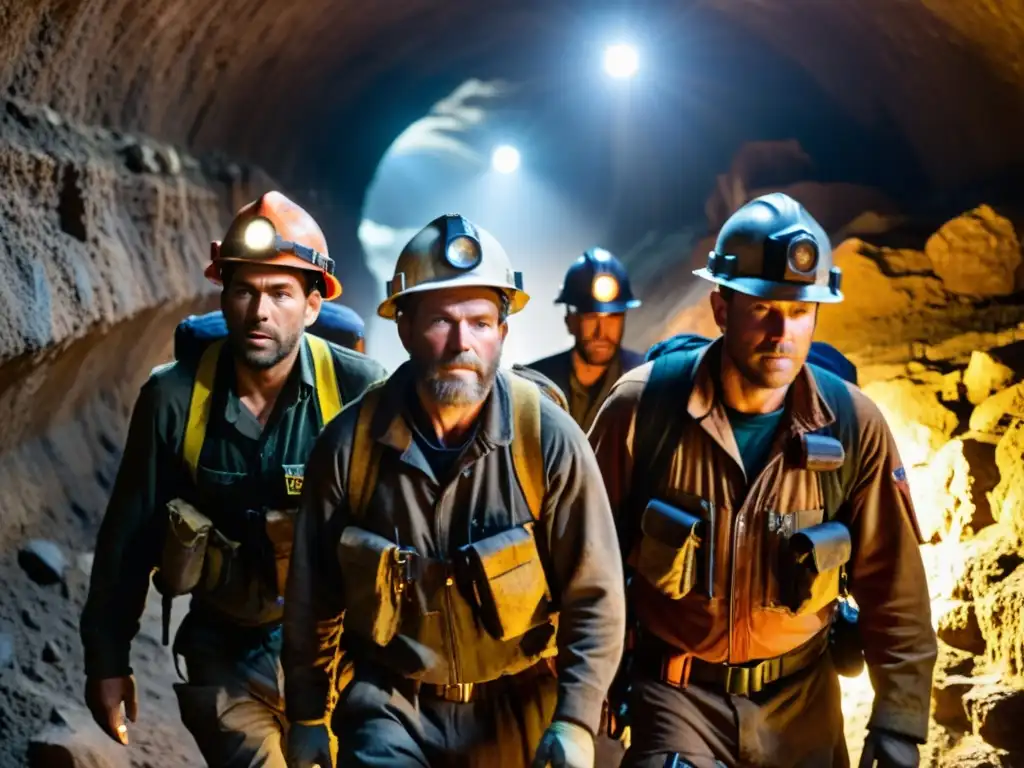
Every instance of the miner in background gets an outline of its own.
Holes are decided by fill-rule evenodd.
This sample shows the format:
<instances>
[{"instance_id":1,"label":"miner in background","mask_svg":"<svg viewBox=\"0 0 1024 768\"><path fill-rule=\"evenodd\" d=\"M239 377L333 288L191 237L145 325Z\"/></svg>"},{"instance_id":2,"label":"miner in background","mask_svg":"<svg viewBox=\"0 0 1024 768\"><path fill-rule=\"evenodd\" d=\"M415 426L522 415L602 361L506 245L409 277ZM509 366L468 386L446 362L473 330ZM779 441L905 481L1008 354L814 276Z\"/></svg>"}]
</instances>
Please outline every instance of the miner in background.
<instances>
[{"instance_id":1,"label":"miner in background","mask_svg":"<svg viewBox=\"0 0 1024 768\"><path fill-rule=\"evenodd\" d=\"M630 581L629 600L638 625L632 664L622 667L632 686L629 703L632 744L623 765L660 768L678 754L677 766L847 766L838 669L849 666L850 643L838 641L856 630L875 694L862 766L913 768L927 735L932 674L937 652L916 518L904 470L890 430L876 406L854 386L807 361L820 303L841 302L840 269L833 267L830 242L819 224L793 199L776 192L748 202L724 224L706 268L695 273L719 285L710 302L722 335L711 343L699 337L625 375L611 391L590 433L616 517ZM849 593L860 607L858 624L837 611Z\"/></svg>"},{"instance_id":2,"label":"miner in background","mask_svg":"<svg viewBox=\"0 0 1024 768\"><path fill-rule=\"evenodd\" d=\"M334 711L341 766L443 766L591 768L604 697L621 656L625 612L623 582L614 525L592 451L581 428L529 378L498 368L509 315L522 310L529 298L496 238L456 214L436 219L407 243L377 314L396 321L399 336L410 357L383 385L372 389L328 427L313 450L299 514L286 603L285 663L288 714L292 721L321 724L318 738L311 731L288 741L289 766L299 768L327 764L330 697L342 631L355 676Z\"/></svg>"},{"instance_id":3,"label":"miner in background","mask_svg":"<svg viewBox=\"0 0 1024 768\"><path fill-rule=\"evenodd\" d=\"M561 388L569 402L571 415L585 431L589 429L598 410L614 384L623 373L643 363L644 355L622 348L626 311L640 306L641 301L633 296L625 267L613 254L601 248L589 249L569 267L559 294L555 301L566 305L565 325L576 341L572 349L528 364L532 368L544 374Z\"/></svg>"},{"instance_id":4,"label":"miner in background","mask_svg":"<svg viewBox=\"0 0 1024 768\"><path fill-rule=\"evenodd\" d=\"M129 661L131 641L138 631L154 566L154 582L165 596L165 615L173 596L191 593L191 606L174 640L174 656L184 658L188 681L175 685L182 718L208 763L219 768L257 766L283 768L284 703L280 660L282 604L293 533L293 516L299 502L307 457L323 425L387 371L369 358L304 332L317 319L322 303L342 293L321 230L309 214L280 193L270 191L238 211L222 242L213 242L206 277L222 285L221 304L229 335L152 372L135 405L123 458L98 538L88 598L80 621L86 672L85 699L98 725L113 738L127 744L128 731L119 714L122 703L132 722L139 712L136 684Z\"/></svg>"}]
</instances>

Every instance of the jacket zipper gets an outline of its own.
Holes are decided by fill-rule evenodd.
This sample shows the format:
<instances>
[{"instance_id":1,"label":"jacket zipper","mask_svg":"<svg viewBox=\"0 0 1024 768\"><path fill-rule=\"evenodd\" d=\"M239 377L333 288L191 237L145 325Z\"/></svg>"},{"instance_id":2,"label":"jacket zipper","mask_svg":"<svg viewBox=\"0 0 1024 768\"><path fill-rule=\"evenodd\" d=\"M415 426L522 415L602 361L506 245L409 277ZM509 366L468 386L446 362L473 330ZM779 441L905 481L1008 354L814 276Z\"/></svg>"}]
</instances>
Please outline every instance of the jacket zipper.
<instances>
[{"instance_id":1,"label":"jacket zipper","mask_svg":"<svg viewBox=\"0 0 1024 768\"><path fill-rule=\"evenodd\" d=\"M461 681L461 671L456 648L454 622L452 617L453 611L453 604L451 594L451 581L454 575L450 560L447 554L448 547L446 545L445 550L446 571L445 596L447 607L447 632L450 655L449 671L452 682L457 683ZM445 487L435 507L435 535L439 544L442 542L440 523L441 509L456 481L455 479ZM447 537L443 540L447 543Z\"/></svg>"}]
</instances>

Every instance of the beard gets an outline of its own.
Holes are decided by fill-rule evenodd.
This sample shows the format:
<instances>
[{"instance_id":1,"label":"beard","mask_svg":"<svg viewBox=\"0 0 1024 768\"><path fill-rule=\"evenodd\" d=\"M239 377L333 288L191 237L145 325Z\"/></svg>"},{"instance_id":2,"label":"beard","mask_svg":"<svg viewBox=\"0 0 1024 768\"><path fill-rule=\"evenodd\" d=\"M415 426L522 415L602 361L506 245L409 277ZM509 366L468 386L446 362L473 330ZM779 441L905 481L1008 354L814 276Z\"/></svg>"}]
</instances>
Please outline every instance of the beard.
<instances>
[{"instance_id":1,"label":"beard","mask_svg":"<svg viewBox=\"0 0 1024 768\"><path fill-rule=\"evenodd\" d=\"M254 323L236 331L229 331L229 337L236 355L245 365L254 370L260 371L272 368L291 354L298 344L302 334L301 330L292 334L284 333ZM258 332L269 337L264 345L260 347L253 346L247 335L252 332Z\"/></svg>"},{"instance_id":2,"label":"beard","mask_svg":"<svg viewBox=\"0 0 1024 768\"><path fill-rule=\"evenodd\" d=\"M466 351L442 360L426 359L414 355L410 358L418 384L437 404L447 406L464 406L473 405L484 401L490 393L500 364L501 355L500 350L494 359L486 363L474 353ZM455 373L454 368L472 370L475 374L475 379L467 380Z\"/></svg>"},{"instance_id":3,"label":"beard","mask_svg":"<svg viewBox=\"0 0 1024 768\"><path fill-rule=\"evenodd\" d=\"M610 364L618 354L620 349L621 343L616 343L608 340L610 347L606 349L591 349L589 345L593 344L593 342L583 341L577 341L574 347L575 351L586 364L594 366L606 366Z\"/></svg>"}]
</instances>

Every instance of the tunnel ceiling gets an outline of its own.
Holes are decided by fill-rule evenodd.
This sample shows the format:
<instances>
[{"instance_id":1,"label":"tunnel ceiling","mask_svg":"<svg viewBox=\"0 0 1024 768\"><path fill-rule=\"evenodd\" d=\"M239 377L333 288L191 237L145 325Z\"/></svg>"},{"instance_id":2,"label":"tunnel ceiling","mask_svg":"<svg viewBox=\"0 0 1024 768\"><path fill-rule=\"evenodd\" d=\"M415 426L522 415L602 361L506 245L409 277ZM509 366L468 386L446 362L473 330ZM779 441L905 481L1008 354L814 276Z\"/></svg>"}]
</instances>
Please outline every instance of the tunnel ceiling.
<instances>
[{"instance_id":1,"label":"tunnel ceiling","mask_svg":"<svg viewBox=\"0 0 1024 768\"><path fill-rule=\"evenodd\" d=\"M534 40L571 33L591 15L615 12L594 2L426 2L419 0L367 3L332 0L107 0L75 3L7 1L0 30L8 95L48 104L65 116L87 123L142 132L201 151L218 148L255 161L284 178L306 180L309 169L328 169L353 201L360 199L379 156L402 128L450 90L452 85ZM998 175L1024 160L1024 1L862 0L856 3L780 0L714 0L704 3L631 3L628 17L648 21L660 12L670 12L682 26L719 12L804 68L856 123L896 128L907 140L930 179L940 186L964 185ZM658 45L672 45L669 34Z\"/></svg>"}]
</instances>

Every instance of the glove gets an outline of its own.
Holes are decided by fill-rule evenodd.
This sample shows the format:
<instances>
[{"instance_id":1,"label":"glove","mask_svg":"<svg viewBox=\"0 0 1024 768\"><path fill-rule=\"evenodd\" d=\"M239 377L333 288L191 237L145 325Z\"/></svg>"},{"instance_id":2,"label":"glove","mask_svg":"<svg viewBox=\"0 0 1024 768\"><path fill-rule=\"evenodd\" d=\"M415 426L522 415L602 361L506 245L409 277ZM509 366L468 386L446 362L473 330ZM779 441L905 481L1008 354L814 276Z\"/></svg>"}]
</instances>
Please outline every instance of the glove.
<instances>
[{"instance_id":1,"label":"glove","mask_svg":"<svg viewBox=\"0 0 1024 768\"><path fill-rule=\"evenodd\" d=\"M920 759L918 743L905 736L882 730L870 729L865 740L863 749L858 768L874 768L877 762L878 768L918 768Z\"/></svg>"},{"instance_id":2,"label":"glove","mask_svg":"<svg viewBox=\"0 0 1024 768\"><path fill-rule=\"evenodd\" d=\"M333 768L332 735L326 723L312 724L298 722L290 724L288 732L286 755L288 768Z\"/></svg>"},{"instance_id":3,"label":"glove","mask_svg":"<svg viewBox=\"0 0 1024 768\"><path fill-rule=\"evenodd\" d=\"M594 739L590 732L578 725L567 721L554 721L546 730L539 745L531 768L594 768L595 754Z\"/></svg>"}]
</instances>

